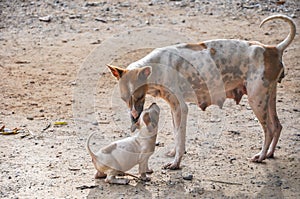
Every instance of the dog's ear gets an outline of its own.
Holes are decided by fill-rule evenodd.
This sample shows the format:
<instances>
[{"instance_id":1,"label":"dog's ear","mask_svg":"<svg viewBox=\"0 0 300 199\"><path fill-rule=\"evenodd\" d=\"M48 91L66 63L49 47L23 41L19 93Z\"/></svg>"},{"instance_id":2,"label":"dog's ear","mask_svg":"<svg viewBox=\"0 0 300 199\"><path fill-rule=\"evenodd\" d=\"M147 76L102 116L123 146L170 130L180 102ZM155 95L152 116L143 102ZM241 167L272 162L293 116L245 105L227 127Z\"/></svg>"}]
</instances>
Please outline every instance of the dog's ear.
<instances>
[{"instance_id":1,"label":"dog's ear","mask_svg":"<svg viewBox=\"0 0 300 199\"><path fill-rule=\"evenodd\" d=\"M142 68L141 68L138 74L139 79L141 80L145 80L151 75L152 71L152 67L150 66L146 66Z\"/></svg>"},{"instance_id":2,"label":"dog's ear","mask_svg":"<svg viewBox=\"0 0 300 199\"><path fill-rule=\"evenodd\" d=\"M140 124L139 121L137 122L133 124L132 124L130 129L132 133L138 128L139 129L140 128Z\"/></svg>"},{"instance_id":3,"label":"dog's ear","mask_svg":"<svg viewBox=\"0 0 300 199\"><path fill-rule=\"evenodd\" d=\"M115 76L118 80L125 74L127 70L119 67L114 66L107 64L107 66L110 70L113 76Z\"/></svg>"}]
</instances>

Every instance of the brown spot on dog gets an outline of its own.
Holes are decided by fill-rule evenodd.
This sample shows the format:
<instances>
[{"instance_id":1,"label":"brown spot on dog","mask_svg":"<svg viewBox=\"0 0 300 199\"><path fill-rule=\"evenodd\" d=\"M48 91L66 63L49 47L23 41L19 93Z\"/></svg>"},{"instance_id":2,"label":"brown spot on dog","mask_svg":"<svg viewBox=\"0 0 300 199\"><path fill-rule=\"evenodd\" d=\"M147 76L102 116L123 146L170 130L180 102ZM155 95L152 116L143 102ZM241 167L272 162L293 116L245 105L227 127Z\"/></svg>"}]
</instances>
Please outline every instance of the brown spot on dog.
<instances>
[{"instance_id":1,"label":"brown spot on dog","mask_svg":"<svg viewBox=\"0 0 300 199\"><path fill-rule=\"evenodd\" d=\"M210 54L213 55L215 55L216 54L216 50L213 48L210 49Z\"/></svg>"},{"instance_id":2,"label":"brown spot on dog","mask_svg":"<svg viewBox=\"0 0 300 199\"><path fill-rule=\"evenodd\" d=\"M200 51L206 49L207 49L207 47L205 43L201 42L202 43L192 44L186 44L186 48L196 51Z\"/></svg>"},{"instance_id":3,"label":"brown spot on dog","mask_svg":"<svg viewBox=\"0 0 300 199\"><path fill-rule=\"evenodd\" d=\"M266 80L273 81L278 79L281 72L283 68L283 65L280 59L280 55L277 48L275 47L266 47L266 49L263 55L264 55L264 61L265 67L264 76Z\"/></svg>"}]
</instances>

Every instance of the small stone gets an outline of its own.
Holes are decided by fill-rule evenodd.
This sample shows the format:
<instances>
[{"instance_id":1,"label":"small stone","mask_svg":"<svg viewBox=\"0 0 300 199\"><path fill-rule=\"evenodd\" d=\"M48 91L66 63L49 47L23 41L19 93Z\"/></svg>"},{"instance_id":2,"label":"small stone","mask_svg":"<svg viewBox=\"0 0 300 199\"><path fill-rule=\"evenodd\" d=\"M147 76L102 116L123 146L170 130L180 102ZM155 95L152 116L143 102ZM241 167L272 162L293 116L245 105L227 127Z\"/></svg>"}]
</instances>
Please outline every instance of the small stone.
<instances>
[{"instance_id":1,"label":"small stone","mask_svg":"<svg viewBox=\"0 0 300 199\"><path fill-rule=\"evenodd\" d=\"M95 7L100 5L100 3L96 2L86 2L85 7Z\"/></svg>"},{"instance_id":2,"label":"small stone","mask_svg":"<svg viewBox=\"0 0 300 199\"><path fill-rule=\"evenodd\" d=\"M102 18L97 18L99 17L95 18L95 20L103 23L107 23L107 20L106 20Z\"/></svg>"},{"instance_id":3,"label":"small stone","mask_svg":"<svg viewBox=\"0 0 300 199\"><path fill-rule=\"evenodd\" d=\"M43 22L50 22L52 18L49 14L48 16L40 17L39 20Z\"/></svg>"},{"instance_id":4,"label":"small stone","mask_svg":"<svg viewBox=\"0 0 300 199\"><path fill-rule=\"evenodd\" d=\"M96 121L93 121L95 122L92 122L92 125L98 126L96 125L100 124Z\"/></svg>"},{"instance_id":5,"label":"small stone","mask_svg":"<svg viewBox=\"0 0 300 199\"><path fill-rule=\"evenodd\" d=\"M69 19L75 19L76 17L76 15L71 15L70 14Z\"/></svg>"},{"instance_id":6,"label":"small stone","mask_svg":"<svg viewBox=\"0 0 300 199\"><path fill-rule=\"evenodd\" d=\"M230 163L233 164L233 161L237 159L235 158L230 158Z\"/></svg>"},{"instance_id":7,"label":"small stone","mask_svg":"<svg viewBox=\"0 0 300 199\"><path fill-rule=\"evenodd\" d=\"M101 42L101 40L98 40L90 43L93 45L102 43Z\"/></svg>"},{"instance_id":8,"label":"small stone","mask_svg":"<svg viewBox=\"0 0 300 199\"><path fill-rule=\"evenodd\" d=\"M192 180L193 179L193 175L191 174L190 174L183 176L183 179L186 180Z\"/></svg>"},{"instance_id":9,"label":"small stone","mask_svg":"<svg viewBox=\"0 0 300 199\"><path fill-rule=\"evenodd\" d=\"M34 117L30 116L28 116L27 119L30 120L34 120Z\"/></svg>"},{"instance_id":10,"label":"small stone","mask_svg":"<svg viewBox=\"0 0 300 199\"><path fill-rule=\"evenodd\" d=\"M131 6L129 2L123 2L125 3L120 3L120 7L130 7Z\"/></svg>"}]
</instances>

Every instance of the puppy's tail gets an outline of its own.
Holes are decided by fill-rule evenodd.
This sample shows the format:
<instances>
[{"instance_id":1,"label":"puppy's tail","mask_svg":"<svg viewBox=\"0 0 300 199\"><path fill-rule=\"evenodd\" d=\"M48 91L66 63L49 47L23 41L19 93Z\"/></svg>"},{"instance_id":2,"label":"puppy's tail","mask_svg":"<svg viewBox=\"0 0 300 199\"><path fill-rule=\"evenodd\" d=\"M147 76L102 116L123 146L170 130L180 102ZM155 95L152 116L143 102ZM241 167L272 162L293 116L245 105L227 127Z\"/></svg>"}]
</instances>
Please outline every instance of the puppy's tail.
<instances>
[{"instance_id":1,"label":"puppy's tail","mask_svg":"<svg viewBox=\"0 0 300 199\"><path fill-rule=\"evenodd\" d=\"M261 22L260 27L261 27L268 21L275 19L281 19L288 23L290 27L290 32L288 36L280 43L276 46L277 49L282 52L290 45L294 38L296 33L296 26L293 20L289 17L285 15L277 14L279 15L275 15L268 17Z\"/></svg>"},{"instance_id":2,"label":"puppy's tail","mask_svg":"<svg viewBox=\"0 0 300 199\"><path fill-rule=\"evenodd\" d=\"M93 161L95 161L97 157L96 156L92 151L90 148L90 141L91 137L97 132L94 132L90 134L87 140L87 149L92 158Z\"/></svg>"}]
</instances>

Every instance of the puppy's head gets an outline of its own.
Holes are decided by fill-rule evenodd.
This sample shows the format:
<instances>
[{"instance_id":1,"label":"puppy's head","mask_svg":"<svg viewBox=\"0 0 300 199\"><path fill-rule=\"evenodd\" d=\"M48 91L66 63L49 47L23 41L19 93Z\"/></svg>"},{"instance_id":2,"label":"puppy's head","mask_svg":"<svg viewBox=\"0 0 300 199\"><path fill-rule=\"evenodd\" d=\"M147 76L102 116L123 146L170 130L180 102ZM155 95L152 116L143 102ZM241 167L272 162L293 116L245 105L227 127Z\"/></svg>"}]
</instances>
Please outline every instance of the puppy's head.
<instances>
[{"instance_id":1,"label":"puppy's head","mask_svg":"<svg viewBox=\"0 0 300 199\"><path fill-rule=\"evenodd\" d=\"M149 107L142 112L140 117L137 123L133 124L131 128L135 128L131 130L133 131L137 128L140 128L138 129L145 127L147 128L148 132L157 132L159 119L160 109L156 103L152 103Z\"/></svg>"},{"instance_id":2,"label":"puppy's head","mask_svg":"<svg viewBox=\"0 0 300 199\"><path fill-rule=\"evenodd\" d=\"M140 68L129 70L114 66L108 65L107 65L114 77L115 76L119 82L119 87L122 100L126 103L130 111L131 121L132 119L132 124L135 124L138 120L143 110L145 99L146 93L148 89L147 83L147 79L148 79L152 72L152 68L149 66L147 66Z\"/></svg>"}]
</instances>

